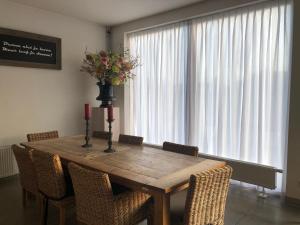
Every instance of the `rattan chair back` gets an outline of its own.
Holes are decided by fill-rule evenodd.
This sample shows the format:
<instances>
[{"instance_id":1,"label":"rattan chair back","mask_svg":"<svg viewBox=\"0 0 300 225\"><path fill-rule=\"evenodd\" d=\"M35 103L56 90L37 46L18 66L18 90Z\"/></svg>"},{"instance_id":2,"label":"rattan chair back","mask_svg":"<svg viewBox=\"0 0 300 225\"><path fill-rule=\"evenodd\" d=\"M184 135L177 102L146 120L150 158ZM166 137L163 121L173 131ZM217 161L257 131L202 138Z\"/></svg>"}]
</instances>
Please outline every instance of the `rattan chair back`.
<instances>
[{"instance_id":1,"label":"rattan chair back","mask_svg":"<svg viewBox=\"0 0 300 225\"><path fill-rule=\"evenodd\" d=\"M109 138L109 132L105 131L94 131L93 133L93 137L96 138L98 138L108 140Z\"/></svg>"},{"instance_id":2,"label":"rattan chair back","mask_svg":"<svg viewBox=\"0 0 300 225\"><path fill-rule=\"evenodd\" d=\"M195 175L191 175L190 179L189 188L186 200L185 210L184 225L224 225L224 214L225 208L229 185L229 181L232 174L232 168L228 166L225 166L220 168L203 172L199 174Z\"/></svg>"},{"instance_id":3,"label":"rattan chair back","mask_svg":"<svg viewBox=\"0 0 300 225\"><path fill-rule=\"evenodd\" d=\"M197 146L195 146L183 145L170 142L164 142L163 145L163 150L169 151L177 153L184 154L192 156L198 156L198 151L199 151Z\"/></svg>"},{"instance_id":4,"label":"rattan chair back","mask_svg":"<svg viewBox=\"0 0 300 225\"><path fill-rule=\"evenodd\" d=\"M74 190L75 194L76 208L77 219L85 224L92 225L100 223L104 225L115 224L113 221L114 206L113 203L113 194L111 184L108 175L99 171L94 171L84 168L73 163L69 163L68 167L72 180Z\"/></svg>"},{"instance_id":5,"label":"rattan chair back","mask_svg":"<svg viewBox=\"0 0 300 225\"><path fill-rule=\"evenodd\" d=\"M66 196L66 183L62 166L60 158L58 155L55 155L45 152L34 150L32 154L33 156L33 160L35 168L37 174L37 178L39 191L48 197L57 200L61 199Z\"/></svg>"},{"instance_id":6,"label":"rattan chair back","mask_svg":"<svg viewBox=\"0 0 300 225\"><path fill-rule=\"evenodd\" d=\"M138 136L134 136L130 135L120 134L119 137L119 143L122 143L136 145L142 145L143 143L143 137Z\"/></svg>"},{"instance_id":7,"label":"rattan chair back","mask_svg":"<svg viewBox=\"0 0 300 225\"><path fill-rule=\"evenodd\" d=\"M27 138L28 142L38 141L50 139L59 138L58 131L51 131L47 132L35 133L27 134Z\"/></svg>"},{"instance_id":8,"label":"rattan chair back","mask_svg":"<svg viewBox=\"0 0 300 225\"><path fill-rule=\"evenodd\" d=\"M32 150L27 149L16 145L13 145L12 147L17 163L19 169L19 173L21 185L25 190L30 192L34 194L37 194L38 192L37 179L35 170L32 157Z\"/></svg>"}]
</instances>

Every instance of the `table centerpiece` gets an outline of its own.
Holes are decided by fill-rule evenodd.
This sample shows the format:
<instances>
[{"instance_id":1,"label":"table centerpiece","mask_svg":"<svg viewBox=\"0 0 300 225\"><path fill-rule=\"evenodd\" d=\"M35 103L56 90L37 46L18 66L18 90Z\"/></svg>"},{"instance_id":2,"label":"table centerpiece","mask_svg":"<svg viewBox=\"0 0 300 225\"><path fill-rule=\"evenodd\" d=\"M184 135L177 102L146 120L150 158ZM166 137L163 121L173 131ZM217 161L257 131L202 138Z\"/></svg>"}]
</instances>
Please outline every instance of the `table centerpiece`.
<instances>
[{"instance_id":1,"label":"table centerpiece","mask_svg":"<svg viewBox=\"0 0 300 225\"><path fill-rule=\"evenodd\" d=\"M109 134L108 149L105 150L105 152L112 152L116 151L112 148L112 140L111 123L114 121L113 116L113 102L115 99L113 92L113 87L115 86L124 85L129 79L133 79L135 75L131 71L138 66L138 58L134 57L130 55L128 50L126 50L121 53L115 53L111 51L106 51L102 50L102 51L95 53L90 53L86 51L81 68L81 71L87 73L98 80L97 84L100 92L98 97L96 99L102 102L101 103L100 107L107 108L108 112L108 117L107 121L109 124Z\"/></svg>"}]
</instances>

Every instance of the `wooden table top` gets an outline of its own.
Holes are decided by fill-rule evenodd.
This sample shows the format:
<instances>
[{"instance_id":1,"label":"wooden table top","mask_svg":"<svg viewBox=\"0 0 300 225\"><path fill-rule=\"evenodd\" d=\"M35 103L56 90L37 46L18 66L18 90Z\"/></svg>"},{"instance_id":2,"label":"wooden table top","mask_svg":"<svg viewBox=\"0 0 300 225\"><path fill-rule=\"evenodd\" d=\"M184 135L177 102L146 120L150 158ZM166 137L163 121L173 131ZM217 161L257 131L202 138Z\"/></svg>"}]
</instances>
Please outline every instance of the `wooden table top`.
<instances>
[{"instance_id":1,"label":"wooden table top","mask_svg":"<svg viewBox=\"0 0 300 225\"><path fill-rule=\"evenodd\" d=\"M87 149L80 146L84 143L84 135L76 136L33 142L28 142L20 144L26 147L38 150L58 154L64 160L71 161L109 174L111 180L115 182L123 184L136 189L142 189L145 191L157 191L167 193L173 192L181 186L188 184L190 175L209 169L225 166L225 162L217 161L194 157L161 150L162 149L146 146L136 146L127 144L113 143L113 147L118 151L114 153L106 153L102 152L107 148L107 141L102 139L91 138L92 147Z\"/></svg>"}]
</instances>

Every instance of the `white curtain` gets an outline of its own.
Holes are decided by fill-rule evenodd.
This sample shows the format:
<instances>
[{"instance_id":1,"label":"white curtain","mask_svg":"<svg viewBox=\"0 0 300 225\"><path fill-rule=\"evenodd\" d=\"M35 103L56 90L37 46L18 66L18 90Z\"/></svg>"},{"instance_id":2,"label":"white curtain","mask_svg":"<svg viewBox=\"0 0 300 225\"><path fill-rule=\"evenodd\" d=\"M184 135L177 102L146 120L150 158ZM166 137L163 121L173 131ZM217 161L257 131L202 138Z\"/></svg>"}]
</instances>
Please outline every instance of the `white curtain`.
<instances>
[{"instance_id":1,"label":"white curtain","mask_svg":"<svg viewBox=\"0 0 300 225\"><path fill-rule=\"evenodd\" d=\"M187 57L188 41L187 37L188 31L188 27L187 23L181 23L159 28L136 33L129 34L129 44L131 54L139 57L141 66L133 72L137 75L131 85L130 101L131 111L130 109L131 120L130 122L132 134L143 136L145 142L150 143L159 144L166 140L175 141L181 143L185 143L185 134L186 114L185 110L186 98L186 93Z\"/></svg>"},{"instance_id":2,"label":"white curtain","mask_svg":"<svg viewBox=\"0 0 300 225\"><path fill-rule=\"evenodd\" d=\"M161 144L166 140L199 146L200 152L283 168L287 134L292 28L292 0L276 0L196 19L186 22L129 34L129 47L132 54L140 57L141 65L135 72L137 76L130 86L130 130L132 134L144 136L146 142L154 144Z\"/></svg>"},{"instance_id":3,"label":"white curtain","mask_svg":"<svg viewBox=\"0 0 300 225\"><path fill-rule=\"evenodd\" d=\"M194 122L190 123L189 136L189 143L198 146L202 152L210 154L258 163L283 168L287 134L289 91L290 70L292 9L290 1L274 1L265 4L249 7L195 20L191 23L191 56L190 107L190 120Z\"/></svg>"}]
</instances>

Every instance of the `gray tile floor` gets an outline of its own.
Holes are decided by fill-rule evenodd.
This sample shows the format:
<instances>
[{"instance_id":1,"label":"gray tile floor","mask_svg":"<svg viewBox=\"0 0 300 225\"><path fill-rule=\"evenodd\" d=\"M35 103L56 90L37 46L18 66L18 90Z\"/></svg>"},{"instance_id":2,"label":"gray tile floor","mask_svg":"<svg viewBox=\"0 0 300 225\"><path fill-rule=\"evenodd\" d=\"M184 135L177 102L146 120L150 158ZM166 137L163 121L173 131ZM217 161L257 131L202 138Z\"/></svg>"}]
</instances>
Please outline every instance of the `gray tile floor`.
<instances>
[{"instance_id":1,"label":"gray tile floor","mask_svg":"<svg viewBox=\"0 0 300 225\"><path fill-rule=\"evenodd\" d=\"M255 189L243 187L237 184L232 184L230 188L229 198L228 199L225 218L225 225L295 225L300 224L300 208L288 206L282 203L280 196L276 195L271 195L265 200L257 198L257 193ZM18 177L13 177L0 179L0 225L38 225L38 210L34 201L30 202L27 207L23 210L21 199L21 186L20 188ZM185 192L174 195L171 200L172 212L172 225L180 224L181 212L185 198ZM58 211L54 208L50 206L48 225L54 225L58 224ZM67 225L76 225L75 214L75 209L69 209L67 216ZM142 225L146 225L145 221Z\"/></svg>"}]
</instances>

